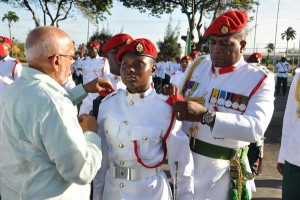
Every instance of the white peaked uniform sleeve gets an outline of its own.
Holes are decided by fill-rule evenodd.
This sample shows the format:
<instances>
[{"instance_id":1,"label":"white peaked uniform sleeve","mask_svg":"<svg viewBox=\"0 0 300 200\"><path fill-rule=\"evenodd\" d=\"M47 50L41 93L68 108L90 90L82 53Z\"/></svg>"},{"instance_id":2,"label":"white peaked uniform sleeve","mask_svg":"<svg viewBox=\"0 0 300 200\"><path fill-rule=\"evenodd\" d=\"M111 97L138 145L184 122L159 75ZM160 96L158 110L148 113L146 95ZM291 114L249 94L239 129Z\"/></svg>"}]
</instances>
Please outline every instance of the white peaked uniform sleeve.
<instances>
[{"instance_id":1,"label":"white peaked uniform sleeve","mask_svg":"<svg viewBox=\"0 0 300 200\"><path fill-rule=\"evenodd\" d=\"M95 132L89 132L83 133L76 116L76 108L70 103L63 103L60 105L49 105L56 108L50 110L48 115L41 119L41 127L36 127L41 129L40 133L42 133L42 140L50 160L54 163L58 171L65 181L68 181L82 185L86 185L92 181L101 165L102 155L101 150L101 139Z\"/></svg>"},{"instance_id":2,"label":"white peaked uniform sleeve","mask_svg":"<svg viewBox=\"0 0 300 200\"><path fill-rule=\"evenodd\" d=\"M290 89L289 95L287 100L286 107L283 120L283 126L282 131L281 146L279 151L278 162L281 163L285 163L285 159L286 151L288 147L288 144L290 133L292 133L291 129L294 128L291 124L295 115L295 109L297 109L297 103L296 103L294 95L295 95L295 90L298 78L299 78L300 73L297 73L294 78L291 86Z\"/></svg>"},{"instance_id":3,"label":"white peaked uniform sleeve","mask_svg":"<svg viewBox=\"0 0 300 200\"><path fill-rule=\"evenodd\" d=\"M16 80L21 76L22 70L23 67L21 63L17 63L14 70L14 80Z\"/></svg>"},{"instance_id":4,"label":"white peaked uniform sleeve","mask_svg":"<svg viewBox=\"0 0 300 200\"><path fill-rule=\"evenodd\" d=\"M194 169L194 165L192 156L189 145L189 139L186 134L182 131L181 126L181 122L175 120L173 129L170 134L167 140L168 159L168 163L172 177L173 181L175 180L174 163L176 160L178 163L178 174L177 178L178 182L177 187L177 198L175 199L182 200L188 200L193 199L194 190L193 177Z\"/></svg>"},{"instance_id":5,"label":"white peaked uniform sleeve","mask_svg":"<svg viewBox=\"0 0 300 200\"><path fill-rule=\"evenodd\" d=\"M274 95L275 83L273 75L269 75L264 81L260 87L250 99L248 103L246 111L243 115L230 113L217 112L214 126L212 130L212 136L216 138L221 138L237 140L255 143L262 138L271 120L274 108Z\"/></svg>"},{"instance_id":6,"label":"white peaked uniform sleeve","mask_svg":"<svg viewBox=\"0 0 300 200\"><path fill-rule=\"evenodd\" d=\"M104 63L104 74L102 75L109 75L110 73L110 68L109 64L108 59L105 58Z\"/></svg>"}]
</instances>

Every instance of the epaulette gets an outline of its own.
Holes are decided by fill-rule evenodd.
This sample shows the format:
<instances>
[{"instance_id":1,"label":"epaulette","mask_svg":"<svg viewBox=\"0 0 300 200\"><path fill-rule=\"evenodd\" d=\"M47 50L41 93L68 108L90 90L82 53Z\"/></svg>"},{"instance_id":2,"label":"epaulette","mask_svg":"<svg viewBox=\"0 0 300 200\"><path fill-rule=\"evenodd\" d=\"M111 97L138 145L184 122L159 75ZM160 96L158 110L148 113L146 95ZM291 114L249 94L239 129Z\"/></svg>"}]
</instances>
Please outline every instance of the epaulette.
<instances>
[{"instance_id":1,"label":"epaulette","mask_svg":"<svg viewBox=\"0 0 300 200\"><path fill-rule=\"evenodd\" d=\"M268 75L272 73L271 71L264 66L255 64L252 64L252 66L253 66L261 71L266 75Z\"/></svg>"},{"instance_id":2,"label":"epaulette","mask_svg":"<svg viewBox=\"0 0 300 200\"><path fill-rule=\"evenodd\" d=\"M119 89L109 94L104 98L102 99L102 103L103 102L115 95L118 94L119 91L121 91L121 89Z\"/></svg>"}]
</instances>

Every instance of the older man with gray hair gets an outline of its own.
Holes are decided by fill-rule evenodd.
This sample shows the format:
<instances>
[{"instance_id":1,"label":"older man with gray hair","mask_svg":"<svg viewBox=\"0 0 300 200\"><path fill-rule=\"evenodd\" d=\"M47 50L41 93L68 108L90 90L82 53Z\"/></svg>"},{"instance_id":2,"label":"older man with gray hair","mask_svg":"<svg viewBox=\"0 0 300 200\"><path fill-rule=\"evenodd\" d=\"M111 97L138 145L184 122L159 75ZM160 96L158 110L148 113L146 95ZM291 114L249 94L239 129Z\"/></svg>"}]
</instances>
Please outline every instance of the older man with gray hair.
<instances>
[{"instance_id":1,"label":"older man with gray hair","mask_svg":"<svg viewBox=\"0 0 300 200\"><path fill-rule=\"evenodd\" d=\"M102 158L100 138L96 134L98 127L96 120L91 116L87 115L77 116L77 110L62 85L68 77L70 72L70 67L73 62L74 48L71 38L64 32L57 27L44 26L35 29L29 33L25 46L27 59L29 67L25 67L21 77L7 88L0 101L1 106L0 111L0 178L2 200L19 199L30 200L39 199L89 199L90 183L100 167Z\"/></svg>"}]
</instances>

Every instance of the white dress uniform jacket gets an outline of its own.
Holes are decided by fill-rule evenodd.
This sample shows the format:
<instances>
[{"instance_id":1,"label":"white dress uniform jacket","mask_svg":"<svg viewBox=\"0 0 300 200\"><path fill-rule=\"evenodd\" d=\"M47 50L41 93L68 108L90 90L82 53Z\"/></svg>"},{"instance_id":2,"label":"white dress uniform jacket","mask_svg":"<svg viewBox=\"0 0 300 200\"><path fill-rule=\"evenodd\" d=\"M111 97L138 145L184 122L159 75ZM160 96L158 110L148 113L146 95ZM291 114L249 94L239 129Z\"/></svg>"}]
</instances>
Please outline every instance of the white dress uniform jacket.
<instances>
[{"instance_id":1,"label":"white dress uniform jacket","mask_svg":"<svg viewBox=\"0 0 300 200\"><path fill-rule=\"evenodd\" d=\"M162 143L164 137L170 124L172 113L172 107L165 102L151 87L145 93L139 94L131 94L126 90L120 90L115 94L104 99L100 106L99 110L98 121L100 125L99 135L107 138L109 158L109 168L106 173L103 200L138 200L142 199L147 200L159 199L168 200L172 199L168 181L164 172L159 172L158 168L150 169L143 167L137 160L136 151L139 157L146 165L151 166L155 165L162 161L164 153ZM190 153L188 137L181 131L181 122L175 120L166 144L168 151L168 158L170 170L173 178L174 176L174 161L178 161L179 165L178 170L178 187L177 200L189 199L193 199L193 160ZM117 176L121 171L116 170L116 166L128 168L132 169L132 173L128 174L139 178L132 180L125 179ZM136 150L133 142L136 141Z\"/></svg>"},{"instance_id":2,"label":"white dress uniform jacket","mask_svg":"<svg viewBox=\"0 0 300 200\"><path fill-rule=\"evenodd\" d=\"M288 77L288 72L292 69L290 64L289 63L285 61L286 62L278 62L275 66L277 73L277 77L286 78Z\"/></svg>"},{"instance_id":3,"label":"white dress uniform jacket","mask_svg":"<svg viewBox=\"0 0 300 200\"><path fill-rule=\"evenodd\" d=\"M32 200L48 199L85 200L89 198L90 190L90 184L101 164L100 138L94 132L88 132L83 134L77 118L77 112L76 108L66 96L68 96L65 90L56 82L53 79L39 71L28 67L24 67L22 76L16 81L4 92L0 101L0 120L1 124L0 129L0 192L2 200L11 200L15 199Z\"/></svg>"},{"instance_id":4,"label":"white dress uniform jacket","mask_svg":"<svg viewBox=\"0 0 300 200\"><path fill-rule=\"evenodd\" d=\"M182 83L185 76L183 75L185 75L184 72L180 71L175 72L173 75L172 75L170 79L170 83L176 84L178 86Z\"/></svg>"},{"instance_id":5,"label":"white dress uniform jacket","mask_svg":"<svg viewBox=\"0 0 300 200\"><path fill-rule=\"evenodd\" d=\"M89 114L90 112L93 108L93 100L99 96L99 94L97 93L89 93L88 95L83 101L80 107L79 115L84 114ZM106 78L110 79L111 83L115 90L122 89L126 89L126 87L122 81L120 76L112 75L114 74L110 74L103 77Z\"/></svg>"},{"instance_id":6,"label":"white dress uniform jacket","mask_svg":"<svg viewBox=\"0 0 300 200\"><path fill-rule=\"evenodd\" d=\"M22 66L22 65L19 60L9 57L11 56L7 56L1 60L0 61L0 97L2 93L6 88L9 85L21 76Z\"/></svg>"},{"instance_id":7,"label":"white dress uniform jacket","mask_svg":"<svg viewBox=\"0 0 300 200\"><path fill-rule=\"evenodd\" d=\"M271 119L274 107L274 90L275 86L273 74L269 74L256 65L248 64L244 61L243 57L233 66L225 69L216 69L212 68L212 62L208 56L200 62L192 74L185 96L198 97L204 97L205 101L205 107L211 110L217 110L215 121L213 129L208 126L197 123L199 127L198 132L194 137L205 142L216 145L231 148L239 148L247 146L251 142L256 142L262 138ZM193 152L195 171L194 175L195 183L195 192L194 199L200 200L205 199L217 200L218 199L228 199L231 186L229 175L229 161L207 157ZM196 125L184 120L183 125L183 129L186 134L189 134L189 127ZM191 70L193 62L187 70Z\"/></svg>"},{"instance_id":8,"label":"white dress uniform jacket","mask_svg":"<svg viewBox=\"0 0 300 200\"><path fill-rule=\"evenodd\" d=\"M174 71L173 67L173 63L170 61L165 61L167 62L162 62L161 64L162 68L164 71L164 73L170 76L171 76Z\"/></svg>"},{"instance_id":9,"label":"white dress uniform jacket","mask_svg":"<svg viewBox=\"0 0 300 200\"><path fill-rule=\"evenodd\" d=\"M108 60L105 58L97 55L95 58L86 57L78 64L81 66L77 67L82 69L83 77L83 84L87 83L93 80L98 77L110 74L110 70Z\"/></svg>"},{"instance_id":10,"label":"white dress uniform jacket","mask_svg":"<svg viewBox=\"0 0 300 200\"><path fill-rule=\"evenodd\" d=\"M300 161L299 157L300 153L300 139L299 135L300 125L299 110L299 106L295 99L295 95L297 84L300 75L299 71L295 76L291 85L289 94L286 106L285 114L284 115L282 132L281 147L279 153L279 155L278 162L284 164L285 162L286 161L292 164L300 167ZM298 92L297 96L299 97L300 94Z\"/></svg>"}]
</instances>

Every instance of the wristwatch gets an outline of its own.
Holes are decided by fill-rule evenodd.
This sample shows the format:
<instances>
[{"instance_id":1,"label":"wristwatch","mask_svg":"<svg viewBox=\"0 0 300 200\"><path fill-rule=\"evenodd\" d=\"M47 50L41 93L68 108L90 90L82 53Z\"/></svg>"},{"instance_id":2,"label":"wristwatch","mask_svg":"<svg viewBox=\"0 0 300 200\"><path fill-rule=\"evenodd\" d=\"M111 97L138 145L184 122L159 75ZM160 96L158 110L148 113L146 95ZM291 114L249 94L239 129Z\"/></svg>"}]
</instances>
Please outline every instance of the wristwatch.
<instances>
[{"instance_id":1,"label":"wristwatch","mask_svg":"<svg viewBox=\"0 0 300 200\"><path fill-rule=\"evenodd\" d=\"M215 117L215 113L212 111L208 109L207 110L203 116L203 119L202 124L206 124L208 125L214 121Z\"/></svg>"}]
</instances>

